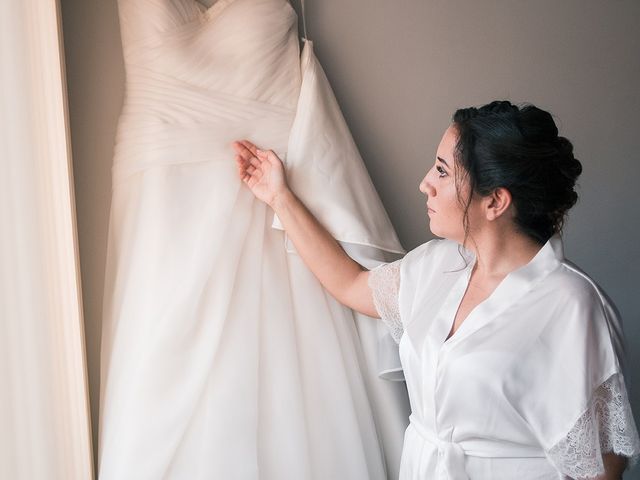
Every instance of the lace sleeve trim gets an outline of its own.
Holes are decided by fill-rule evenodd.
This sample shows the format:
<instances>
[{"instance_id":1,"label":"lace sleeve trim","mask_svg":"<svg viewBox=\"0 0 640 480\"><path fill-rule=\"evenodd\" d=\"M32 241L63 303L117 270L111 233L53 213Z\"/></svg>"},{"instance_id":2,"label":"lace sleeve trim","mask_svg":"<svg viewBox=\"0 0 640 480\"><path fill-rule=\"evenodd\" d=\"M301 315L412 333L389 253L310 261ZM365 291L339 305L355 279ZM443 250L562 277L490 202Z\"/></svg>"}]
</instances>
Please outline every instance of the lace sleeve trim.
<instances>
[{"instance_id":1,"label":"lace sleeve trim","mask_svg":"<svg viewBox=\"0 0 640 480\"><path fill-rule=\"evenodd\" d=\"M392 337L398 344L404 331L400 317L399 308L400 263L403 260L399 260L391 263L382 265L370 271L368 282L370 288L371 288L374 304L381 319L389 329Z\"/></svg>"},{"instance_id":2,"label":"lace sleeve trim","mask_svg":"<svg viewBox=\"0 0 640 480\"><path fill-rule=\"evenodd\" d=\"M631 459L630 464L636 463L640 450L640 441L629 402L622 374L613 374L594 393L588 409L581 416L568 434L546 454L562 474L575 479L592 478L604 474L602 455L606 453L614 453Z\"/></svg>"}]
</instances>

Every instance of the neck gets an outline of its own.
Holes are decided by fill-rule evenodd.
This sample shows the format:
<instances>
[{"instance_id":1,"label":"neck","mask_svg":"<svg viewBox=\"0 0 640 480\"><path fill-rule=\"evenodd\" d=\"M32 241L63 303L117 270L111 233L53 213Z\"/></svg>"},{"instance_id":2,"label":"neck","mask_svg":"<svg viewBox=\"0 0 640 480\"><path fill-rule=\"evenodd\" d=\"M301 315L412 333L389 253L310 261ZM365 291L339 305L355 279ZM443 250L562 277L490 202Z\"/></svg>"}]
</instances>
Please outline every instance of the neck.
<instances>
[{"instance_id":1,"label":"neck","mask_svg":"<svg viewBox=\"0 0 640 480\"><path fill-rule=\"evenodd\" d=\"M482 277L496 277L503 278L513 271L529 263L541 248L541 245L529 237L518 232L504 231L489 231L478 234L472 234L467 241L467 248L475 253L476 258L475 275Z\"/></svg>"}]
</instances>

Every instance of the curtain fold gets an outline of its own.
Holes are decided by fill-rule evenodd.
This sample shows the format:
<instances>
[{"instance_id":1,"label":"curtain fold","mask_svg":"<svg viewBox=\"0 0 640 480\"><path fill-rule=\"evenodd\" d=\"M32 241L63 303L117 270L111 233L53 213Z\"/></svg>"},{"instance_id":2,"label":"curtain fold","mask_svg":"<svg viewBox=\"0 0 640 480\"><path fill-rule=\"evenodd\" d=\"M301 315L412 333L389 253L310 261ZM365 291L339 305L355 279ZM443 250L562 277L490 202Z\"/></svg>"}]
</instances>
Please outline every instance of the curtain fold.
<instances>
[{"instance_id":1,"label":"curtain fold","mask_svg":"<svg viewBox=\"0 0 640 480\"><path fill-rule=\"evenodd\" d=\"M93 479L91 452L87 378L81 305L80 281L71 170L59 3L55 0L4 0L0 4L0 338L0 478L23 479Z\"/></svg>"}]
</instances>

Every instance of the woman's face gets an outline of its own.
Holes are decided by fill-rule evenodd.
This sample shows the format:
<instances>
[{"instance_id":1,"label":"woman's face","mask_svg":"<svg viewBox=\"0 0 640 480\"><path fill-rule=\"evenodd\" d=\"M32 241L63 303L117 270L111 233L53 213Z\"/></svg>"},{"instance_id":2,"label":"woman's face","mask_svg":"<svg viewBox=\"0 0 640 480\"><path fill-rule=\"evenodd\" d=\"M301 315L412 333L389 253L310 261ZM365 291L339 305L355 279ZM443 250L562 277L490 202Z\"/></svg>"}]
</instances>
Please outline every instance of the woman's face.
<instances>
[{"instance_id":1,"label":"woman's face","mask_svg":"<svg viewBox=\"0 0 640 480\"><path fill-rule=\"evenodd\" d=\"M435 162L420 184L419 190L427 196L427 211L430 221L430 230L434 235L461 243L465 240L465 235L463 223L464 213L463 207L460 203L456 182L456 170L458 166L454 159L454 155L457 139L456 127L452 125L446 130L438 147ZM464 199L468 198L469 190L468 184L464 183L459 187L462 188L460 198ZM471 204L469 214L471 223L472 205Z\"/></svg>"}]
</instances>

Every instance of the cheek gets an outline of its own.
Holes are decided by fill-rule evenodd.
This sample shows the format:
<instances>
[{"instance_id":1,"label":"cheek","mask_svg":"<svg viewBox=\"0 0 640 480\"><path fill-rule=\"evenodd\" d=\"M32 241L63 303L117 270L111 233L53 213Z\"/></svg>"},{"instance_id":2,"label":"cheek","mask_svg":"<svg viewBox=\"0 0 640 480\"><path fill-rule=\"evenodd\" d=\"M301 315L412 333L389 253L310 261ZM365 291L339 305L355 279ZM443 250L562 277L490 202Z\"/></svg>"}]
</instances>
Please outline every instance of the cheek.
<instances>
[{"instance_id":1,"label":"cheek","mask_svg":"<svg viewBox=\"0 0 640 480\"><path fill-rule=\"evenodd\" d=\"M464 208L460 201L457 190L456 190L455 186L451 185L447 189L446 200L447 198L447 209L450 217L458 219L462 218L464 214Z\"/></svg>"}]
</instances>

